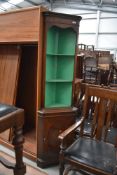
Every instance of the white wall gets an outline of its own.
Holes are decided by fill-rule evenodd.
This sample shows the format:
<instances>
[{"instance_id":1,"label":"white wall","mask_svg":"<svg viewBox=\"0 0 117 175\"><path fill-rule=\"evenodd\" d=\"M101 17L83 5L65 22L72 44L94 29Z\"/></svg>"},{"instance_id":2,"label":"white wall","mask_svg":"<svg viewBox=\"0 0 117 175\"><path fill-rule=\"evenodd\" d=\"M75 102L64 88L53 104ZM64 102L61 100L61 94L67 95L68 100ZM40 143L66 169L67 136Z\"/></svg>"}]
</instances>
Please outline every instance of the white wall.
<instances>
[{"instance_id":1,"label":"white wall","mask_svg":"<svg viewBox=\"0 0 117 175\"><path fill-rule=\"evenodd\" d=\"M95 17L95 14L93 19L92 20L92 16L87 19L88 18L83 18L80 25L80 33L79 42L84 42L84 38L86 37L86 40L84 44L91 44L90 41L92 39L92 44L94 44L97 49L107 49L116 50L117 48L117 14L113 14L109 13L100 12L100 17L98 22L97 18L99 17ZM91 35L91 39L90 38L88 42L87 39L87 37L88 39ZM98 24L98 31L97 28L97 22ZM96 39L97 36L97 41ZM90 36L89 34L90 32Z\"/></svg>"},{"instance_id":2,"label":"white wall","mask_svg":"<svg viewBox=\"0 0 117 175\"><path fill-rule=\"evenodd\" d=\"M77 42L89 45L94 45L95 47L95 49L109 50L116 55L117 55L117 14L107 12L95 11L83 10L73 9L57 8L53 11L59 12L71 14L78 15L82 16L82 19L80 23L79 36L79 41Z\"/></svg>"}]
</instances>

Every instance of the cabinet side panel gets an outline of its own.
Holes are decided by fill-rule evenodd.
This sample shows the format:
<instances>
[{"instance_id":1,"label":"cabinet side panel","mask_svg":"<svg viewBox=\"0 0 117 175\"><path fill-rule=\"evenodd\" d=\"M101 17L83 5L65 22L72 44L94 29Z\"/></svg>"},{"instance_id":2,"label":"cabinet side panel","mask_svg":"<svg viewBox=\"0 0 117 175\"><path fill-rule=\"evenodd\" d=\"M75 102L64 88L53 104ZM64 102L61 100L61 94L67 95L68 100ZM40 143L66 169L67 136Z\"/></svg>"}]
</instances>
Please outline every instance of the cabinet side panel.
<instances>
[{"instance_id":1,"label":"cabinet side panel","mask_svg":"<svg viewBox=\"0 0 117 175\"><path fill-rule=\"evenodd\" d=\"M19 67L19 48L18 50L17 46L7 45L4 45L0 46L0 93L0 102L2 103L13 104L16 92L17 80L18 71Z\"/></svg>"},{"instance_id":2,"label":"cabinet side panel","mask_svg":"<svg viewBox=\"0 0 117 175\"><path fill-rule=\"evenodd\" d=\"M26 45L28 46L23 46L21 47L22 51L20 65L19 77L18 86L16 101L17 106L25 109L25 121L26 128L30 128L35 126L36 107L36 79L37 63L37 45L32 46L28 45L30 46Z\"/></svg>"},{"instance_id":3,"label":"cabinet side panel","mask_svg":"<svg viewBox=\"0 0 117 175\"><path fill-rule=\"evenodd\" d=\"M39 22L39 10L37 9L32 9L34 10L15 11L17 12L2 14L0 16L0 42L37 42L38 40Z\"/></svg>"}]
</instances>

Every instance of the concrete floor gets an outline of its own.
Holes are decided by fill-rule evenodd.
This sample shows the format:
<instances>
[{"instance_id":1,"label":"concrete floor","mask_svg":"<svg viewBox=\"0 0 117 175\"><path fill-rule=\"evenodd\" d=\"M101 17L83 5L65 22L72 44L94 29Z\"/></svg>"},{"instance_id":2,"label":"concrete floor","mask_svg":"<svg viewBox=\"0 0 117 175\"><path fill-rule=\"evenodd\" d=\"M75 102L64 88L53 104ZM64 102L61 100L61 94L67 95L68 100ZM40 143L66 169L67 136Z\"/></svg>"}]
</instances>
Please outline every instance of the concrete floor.
<instances>
[{"instance_id":1,"label":"concrete floor","mask_svg":"<svg viewBox=\"0 0 117 175\"><path fill-rule=\"evenodd\" d=\"M24 157L24 159L23 159L25 163L35 168L47 173L49 175L59 175L59 164L58 166L54 166L47 168L42 169L38 167L37 166L35 162L28 159ZM7 148L1 145L0 146L0 151L2 151L14 157L14 152ZM80 173L76 172L69 172L69 175L82 175Z\"/></svg>"},{"instance_id":2,"label":"concrete floor","mask_svg":"<svg viewBox=\"0 0 117 175\"><path fill-rule=\"evenodd\" d=\"M37 167L36 163L26 158L24 158L24 162L25 162L30 165L36 168L38 168L38 169L43 171L44 172L45 172L49 175L59 175L59 167L57 166L53 166L48 168L42 169L38 167ZM10 154L8 155L14 156L14 152L9 149L5 147L0 145L0 150L4 152Z\"/></svg>"}]
</instances>

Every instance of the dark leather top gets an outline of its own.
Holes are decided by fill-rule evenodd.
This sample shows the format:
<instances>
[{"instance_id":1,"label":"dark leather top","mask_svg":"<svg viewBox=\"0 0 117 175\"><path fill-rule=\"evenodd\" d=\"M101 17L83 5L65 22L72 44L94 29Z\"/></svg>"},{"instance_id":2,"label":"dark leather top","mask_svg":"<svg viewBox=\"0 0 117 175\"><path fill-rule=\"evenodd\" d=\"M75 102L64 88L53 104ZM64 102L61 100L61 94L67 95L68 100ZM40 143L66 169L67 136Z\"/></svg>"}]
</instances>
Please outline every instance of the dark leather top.
<instances>
[{"instance_id":1,"label":"dark leather top","mask_svg":"<svg viewBox=\"0 0 117 175\"><path fill-rule=\"evenodd\" d=\"M66 156L70 157L72 159L80 162L81 163L85 164L89 166L103 170L110 173L113 173L115 166L117 162L116 157L116 150L114 146L114 145L106 143L102 141L98 141L87 138L78 138L65 152Z\"/></svg>"},{"instance_id":2,"label":"dark leather top","mask_svg":"<svg viewBox=\"0 0 117 175\"><path fill-rule=\"evenodd\" d=\"M12 112L13 112L19 108L17 108L15 106L3 104L0 103L0 117L2 117Z\"/></svg>"}]
</instances>

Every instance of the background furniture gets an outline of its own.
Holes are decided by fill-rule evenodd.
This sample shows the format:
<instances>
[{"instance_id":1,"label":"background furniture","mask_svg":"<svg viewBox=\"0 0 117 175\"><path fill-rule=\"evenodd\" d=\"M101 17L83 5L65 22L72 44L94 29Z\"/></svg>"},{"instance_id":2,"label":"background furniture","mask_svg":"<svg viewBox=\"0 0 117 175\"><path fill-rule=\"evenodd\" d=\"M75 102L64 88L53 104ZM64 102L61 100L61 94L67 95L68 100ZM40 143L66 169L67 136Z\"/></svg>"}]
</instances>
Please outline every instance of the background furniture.
<instances>
[{"instance_id":1,"label":"background furniture","mask_svg":"<svg viewBox=\"0 0 117 175\"><path fill-rule=\"evenodd\" d=\"M102 84L107 85L111 83L113 78L111 77L116 74L114 73L113 75L113 61L112 56L109 51L98 50L94 50L94 46L92 45L78 44L77 53L78 53L77 57L76 68L76 78L84 79L85 82L89 83L98 84Z\"/></svg>"},{"instance_id":2,"label":"background furniture","mask_svg":"<svg viewBox=\"0 0 117 175\"><path fill-rule=\"evenodd\" d=\"M101 84L108 85L111 80L112 74L111 70L112 68L112 59L111 55L102 56L101 57L99 53L98 60L98 74L99 84Z\"/></svg>"},{"instance_id":3,"label":"background furniture","mask_svg":"<svg viewBox=\"0 0 117 175\"><path fill-rule=\"evenodd\" d=\"M84 54L77 54L76 65L76 78L82 79L83 77L83 66Z\"/></svg>"},{"instance_id":4,"label":"background furniture","mask_svg":"<svg viewBox=\"0 0 117 175\"><path fill-rule=\"evenodd\" d=\"M89 62L88 59L92 60L90 63L93 62L94 62L94 66L93 64L92 67L93 70L97 65L97 60L95 64L96 56L96 55L94 51L94 46L92 45L79 44L76 46L78 47L77 50L78 55L77 53L76 69L76 77L79 78L84 78L85 75L84 74L85 70L84 65L85 60L87 59L88 63ZM91 67L89 64L86 66L90 66ZM92 57L93 59L94 57L94 61L93 61Z\"/></svg>"},{"instance_id":5,"label":"background furniture","mask_svg":"<svg viewBox=\"0 0 117 175\"><path fill-rule=\"evenodd\" d=\"M71 15L59 14L52 12L44 12L44 31L43 54L43 59L42 57L43 64L42 71L43 69L42 80L42 97L41 110L38 111L38 143L37 141L38 149L37 155L38 157L37 162L39 166L44 167L48 165L58 163L59 149L58 135L69 126L74 123L76 115L76 108L73 107L74 103L73 104L74 84L75 67L76 57L76 48L78 32L79 24L81 17Z\"/></svg>"},{"instance_id":6,"label":"background furniture","mask_svg":"<svg viewBox=\"0 0 117 175\"><path fill-rule=\"evenodd\" d=\"M10 128L13 128L13 137L12 142L14 146L15 153L16 159L16 164L9 162L2 157L0 155L0 163L1 163L6 167L14 170L14 175L24 175L26 172L26 167L23 162L23 147L24 139L22 133L23 126L24 122L24 110L22 109L17 108L13 106L4 104L0 104L0 133Z\"/></svg>"},{"instance_id":7,"label":"background furniture","mask_svg":"<svg viewBox=\"0 0 117 175\"><path fill-rule=\"evenodd\" d=\"M70 165L65 169L65 173L64 174L67 175L70 170L75 170L77 171L97 174L104 175L108 175L117 174L117 167L116 169L117 163L116 153L117 149L117 142L115 142L115 145L109 144L107 140L107 136L109 131L110 126L112 117L112 111L113 103L117 101L117 91L110 89L108 89L87 85L86 90L84 103L83 108L83 114L81 120L77 122L62 133L58 136L61 141L60 163L60 175L63 175L63 173L66 164ZM90 108L88 108L89 99L91 100L92 95L96 98L95 102L93 120L92 119L91 132L90 137L85 137L84 134L84 124L85 120L87 117L87 110L90 111ZM66 143L65 141L69 135L74 133L73 132L79 127L80 127L80 134L71 145L67 148L66 147ZM116 139L117 137L117 132L115 138Z\"/></svg>"},{"instance_id":8,"label":"background furniture","mask_svg":"<svg viewBox=\"0 0 117 175\"><path fill-rule=\"evenodd\" d=\"M94 57L88 56L90 57L84 57L83 64L83 79L85 83L88 83L97 84L98 69L97 68L97 59L98 58Z\"/></svg>"}]
</instances>

